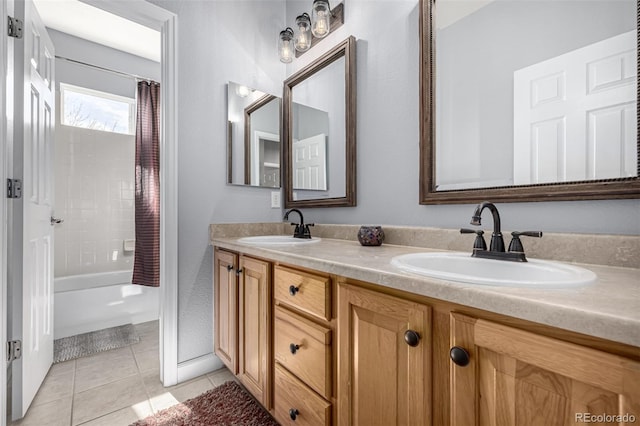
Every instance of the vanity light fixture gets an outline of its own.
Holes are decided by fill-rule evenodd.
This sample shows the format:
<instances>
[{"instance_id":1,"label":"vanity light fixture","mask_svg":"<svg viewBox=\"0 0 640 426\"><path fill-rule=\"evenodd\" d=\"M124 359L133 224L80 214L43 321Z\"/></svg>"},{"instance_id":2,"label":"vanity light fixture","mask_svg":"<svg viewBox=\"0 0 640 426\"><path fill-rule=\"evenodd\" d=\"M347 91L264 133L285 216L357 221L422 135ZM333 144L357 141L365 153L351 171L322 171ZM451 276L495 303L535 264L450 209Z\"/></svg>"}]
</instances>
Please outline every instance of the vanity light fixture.
<instances>
[{"instance_id":1,"label":"vanity light fixture","mask_svg":"<svg viewBox=\"0 0 640 426\"><path fill-rule=\"evenodd\" d=\"M278 50L280 61L284 63L288 63L292 62L294 55L294 51L295 51L293 39L294 35L293 31L289 26L286 29L280 32L278 42Z\"/></svg>"},{"instance_id":2,"label":"vanity light fixture","mask_svg":"<svg viewBox=\"0 0 640 426\"><path fill-rule=\"evenodd\" d=\"M312 8L311 23L311 30L314 36L318 38L322 38L328 35L331 29L331 17L332 15L328 0L314 0Z\"/></svg>"},{"instance_id":3,"label":"vanity light fixture","mask_svg":"<svg viewBox=\"0 0 640 426\"><path fill-rule=\"evenodd\" d=\"M307 51L311 46L312 35L311 30L311 21L309 16L307 13L303 13L296 18L296 24L297 28L295 34L295 49L300 52Z\"/></svg>"},{"instance_id":4,"label":"vanity light fixture","mask_svg":"<svg viewBox=\"0 0 640 426\"><path fill-rule=\"evenodd\" d=\"M340 27L344 22L344 1L340 3L331 9L328 0L314 0L311 13L311 17L308 13L303 13L296 17L296 28L295 32L289 27L280 32L278 40L278 53L281 62L286 63L292 62L294 56L297 57L303 54L331 32Z\"/></svg>"}]
</instances>

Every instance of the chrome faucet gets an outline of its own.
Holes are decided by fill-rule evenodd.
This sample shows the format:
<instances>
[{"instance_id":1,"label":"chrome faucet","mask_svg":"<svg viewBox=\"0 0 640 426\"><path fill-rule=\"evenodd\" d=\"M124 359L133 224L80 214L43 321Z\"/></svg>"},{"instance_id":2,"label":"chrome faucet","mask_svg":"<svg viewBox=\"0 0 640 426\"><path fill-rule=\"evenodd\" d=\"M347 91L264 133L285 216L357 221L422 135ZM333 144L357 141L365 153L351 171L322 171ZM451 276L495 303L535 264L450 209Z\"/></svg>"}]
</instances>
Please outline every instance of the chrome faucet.
<instances>
[{"instance_id":1,"label":"chrome faucet","mask_svg":"<svg viewBox=\"0 0 640 426\"><path fill-rule=\"evenodd\" d=\"M284 216L283 220L289 220L289 216L291 212L299 214L300 219L300 223L296 223L292 222L291 225L296 227L295 228L293 236L295 238L311 239L311 236L309 227L314 225L313 223L309 224L305 224L302 212L299 210L294 208L287 211Z\"/></svg>"},{"instance_id":2,"label":"chrome faucet","mask_svg":"<svg viewBox=\"0 0 640 426\"><path fill-rule=\"evenodd\" d=\"M522 244L519 237L521 236L542 237L542 231L511 232L512 239L507 253L505 250L505 246L501 230L501 225L499 213L496 207L493 203L485 201L477 205L470 223L477 226L481 225L481 215L483 210L487 208L491 211L493 219L493 231L488 251L483 235L485 231L479 230L465 229L461 229L459 233L475 233L476 237L474 244L472 256L476 257L523 262L527 261Z\"/></svg>"}]
</instances>

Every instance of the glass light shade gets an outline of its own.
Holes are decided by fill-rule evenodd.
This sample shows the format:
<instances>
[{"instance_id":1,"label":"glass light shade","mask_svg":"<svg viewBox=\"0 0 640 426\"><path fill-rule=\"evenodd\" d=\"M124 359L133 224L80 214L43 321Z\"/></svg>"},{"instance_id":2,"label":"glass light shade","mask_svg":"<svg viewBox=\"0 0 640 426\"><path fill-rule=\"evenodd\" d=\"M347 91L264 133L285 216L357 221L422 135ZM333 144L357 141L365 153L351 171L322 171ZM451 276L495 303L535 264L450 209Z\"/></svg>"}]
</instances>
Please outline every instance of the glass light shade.
<instances>
[{"instance_id":1,"label":"glass light shade","mask_svg":"<svg viewBox=\"0 0 640 426\"><path fill-rule=\"evenodd\" d=\"M306 13L304 13L296 18L296 24L297 28L295 34L295 47L297 51L303 52L307 50L311 47L311 41L312 37L311 30L311 24L309 15Z\"/></svg>"},{"instance_id":2,"label":"glass light shade","mask_svg":"<svg viewBox=\"0 0 640 426\"><path fill-rule=\"evenodd\" d=\"M311 31L315 37L322 38L328 35L330 31L330 26L331 12L329 4L327 0L314 0L312 9L311 24Z\"/></svg>"},{"instance_id":3,"label":"glass light shade","mask_svg":"<svg viewBox=\"0 0 640 426\"><path fill-rule=\"evenodd\" d=\"M291 28L286 28L285 30L280 32L278 42L278 50L280 61L284 63L288 63L292 62L294 56L294 52L293 31Z\"/></svg>"}]
</instances>

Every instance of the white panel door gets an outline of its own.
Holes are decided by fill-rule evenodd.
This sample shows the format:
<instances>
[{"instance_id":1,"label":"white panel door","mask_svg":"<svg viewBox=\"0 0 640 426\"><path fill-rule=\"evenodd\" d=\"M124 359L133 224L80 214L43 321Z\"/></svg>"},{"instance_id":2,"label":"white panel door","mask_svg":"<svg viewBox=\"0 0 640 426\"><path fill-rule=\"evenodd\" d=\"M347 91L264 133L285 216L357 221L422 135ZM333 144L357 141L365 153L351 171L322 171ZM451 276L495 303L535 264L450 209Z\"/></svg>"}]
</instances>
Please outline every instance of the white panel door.
<instances>
[{"instance_id":1,"label":"white panel door","mask_svg":"<svg viewBox=\"0 0 640 426\"><path fill-rule=\"evenodd\" d=\"M24 43L24 144L23 203L24 207L23 238L23 278L22 359L22 415L25 414L49 369L53 358L53 228L51 221L53 210L53 163L54 119L54 50L53 45L32 2L27 0L25 4Z\"/></svg>"},{"instance_id":2,"label":"white panel door","mask_svg":"<svg viewBox=\"0 0 640 426\"><path fill-rule=\"evenodd\" d=\"M637 175L636 60L637 55L635 31L631 31L514 72L514 184L525 184L630 177Z\"/></svg>"},{"instance_id":3,"label":"white panel door","mask_svg":"<svg viewBox=\"0 0 640 426\"><path fill-rule=\"evenodd\" d=\"M308 138L294 141L293 146L293 189L322 190L327 190L326 173L326 138L325 134L319 134Z\"/></svg>"}]
</instances>

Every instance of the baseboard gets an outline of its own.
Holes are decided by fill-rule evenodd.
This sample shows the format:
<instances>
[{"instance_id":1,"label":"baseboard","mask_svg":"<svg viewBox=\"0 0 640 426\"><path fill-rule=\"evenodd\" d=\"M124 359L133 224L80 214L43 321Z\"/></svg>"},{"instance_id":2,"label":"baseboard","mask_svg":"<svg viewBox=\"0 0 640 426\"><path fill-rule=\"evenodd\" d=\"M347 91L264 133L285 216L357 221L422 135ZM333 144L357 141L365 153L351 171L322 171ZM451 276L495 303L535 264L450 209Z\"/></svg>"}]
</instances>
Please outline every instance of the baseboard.
<instances>
[{"instance_id":1,"label":"baseboard","mask_svg":"<svg viewBox=\"0 0 640 426\"><path fill-rule=\"evenodd\" d=\"M194 378L216 370L222 367L223 365L219 358L212 353L203 356L179 363L177 372L178 384Z\"/></svg>"}]
</instances>

